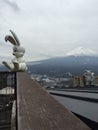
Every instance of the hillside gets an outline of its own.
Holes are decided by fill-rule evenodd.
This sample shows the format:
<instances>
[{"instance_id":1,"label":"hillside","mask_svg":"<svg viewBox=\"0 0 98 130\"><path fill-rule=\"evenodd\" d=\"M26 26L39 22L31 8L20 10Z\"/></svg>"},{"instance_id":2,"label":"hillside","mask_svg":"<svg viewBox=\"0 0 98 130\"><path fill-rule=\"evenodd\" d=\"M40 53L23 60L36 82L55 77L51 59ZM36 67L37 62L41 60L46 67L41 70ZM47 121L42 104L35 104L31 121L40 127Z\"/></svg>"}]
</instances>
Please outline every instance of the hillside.
<instances>
[{"instance_id":1,"label":"hillside","mask_svg":"<svg viewBox=\"0 0 98 130\"><path fill-rule=\"evenodd\" d=\"M70 72L73 74L78 75L83 74L84 70L89 69L93 71L97 74L98 74L98 68L97 70L98 64L98 57L96 56L68 56L64 57L53 58L45 60L44 60L34 63L36 62L32 62L28 63L28 67L31 72L34 73L49 74L54 74L63 73L61 74L65 73Z\"/></svg>"}]
</instances>

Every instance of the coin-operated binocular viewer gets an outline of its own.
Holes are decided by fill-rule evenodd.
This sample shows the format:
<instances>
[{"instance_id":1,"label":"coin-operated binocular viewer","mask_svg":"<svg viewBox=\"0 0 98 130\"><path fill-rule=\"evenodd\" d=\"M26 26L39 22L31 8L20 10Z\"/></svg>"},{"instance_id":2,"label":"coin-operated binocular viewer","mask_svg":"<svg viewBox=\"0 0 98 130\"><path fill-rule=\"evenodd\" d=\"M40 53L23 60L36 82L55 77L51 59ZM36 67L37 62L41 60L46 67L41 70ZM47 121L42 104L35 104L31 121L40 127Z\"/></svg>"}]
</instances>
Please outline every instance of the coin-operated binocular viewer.
<instances>
[{"instance_id":1,"label":"coin-operated binocular viewer","mask_svg":"<svg viewBox=\"0 0 98 130\"><path fill-rule=\"evenodd\" d=\"M8 63L4 61L2 62L6 67L12 71L26 71L27 69L27 67L25 61L24 62L23 58L25 51L25 50L21 45L20 47L20 42L18 38L15 33L11 30L10 31L12 35L13 36L9 35L6 35L5 38L6 43L8 40L12 45L13 43L13 53L11 53L15 56L14 57L11 61L11 63Z\"/></svg>"}]
</instances>

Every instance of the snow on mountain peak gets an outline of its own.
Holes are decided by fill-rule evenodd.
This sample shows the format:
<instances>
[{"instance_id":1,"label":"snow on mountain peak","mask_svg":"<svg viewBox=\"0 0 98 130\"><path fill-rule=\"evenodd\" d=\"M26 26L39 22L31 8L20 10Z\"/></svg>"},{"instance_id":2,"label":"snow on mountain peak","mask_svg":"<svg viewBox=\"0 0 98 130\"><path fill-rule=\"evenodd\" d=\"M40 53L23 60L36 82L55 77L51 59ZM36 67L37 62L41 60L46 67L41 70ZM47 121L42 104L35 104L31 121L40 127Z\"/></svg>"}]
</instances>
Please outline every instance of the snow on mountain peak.
<instances>
[{"instance_id":1,"label":"snow on mountain peak","mask_svg":"<svg viewBox=\"0 0 98 130\"><path fill-rule=\"evenodd\" d=\"M94 51L90 49L88 49L81 47L77 47L77 48L73 50L68 52L66 55L67 56L97 56L98 54Z\"/></svg>"}]
</instances>

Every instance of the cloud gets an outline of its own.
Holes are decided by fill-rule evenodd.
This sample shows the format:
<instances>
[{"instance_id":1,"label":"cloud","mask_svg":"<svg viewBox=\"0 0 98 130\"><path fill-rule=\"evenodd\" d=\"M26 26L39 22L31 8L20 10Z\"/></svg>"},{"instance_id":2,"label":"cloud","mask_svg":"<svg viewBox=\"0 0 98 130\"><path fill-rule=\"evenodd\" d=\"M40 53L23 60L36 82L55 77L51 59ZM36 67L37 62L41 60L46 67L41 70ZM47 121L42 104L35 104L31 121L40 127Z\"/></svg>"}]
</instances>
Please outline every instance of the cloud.
<instances>
[{"instance_id":1,"label":"cloud","mask_svg":"<svg viewBox=\"0 0 98 130\"><path fill-rule=\"evenodd\" d=\"M81 46L92 49L97 50L98 38L97 33L98 35L98 0L45 0L1 0L0 3L0 17L1 15L0 24L0 41L3 41L4 44L4 38L6 34L10 34L9 29L12 29L17 35L18 36L22 46L26 47L26 54L25 54L27 58L31 58L33 60L40 59L43 57L47 57L59 55L63 55L72 49L76 47ZM9 43L5 43L5 47L9 46ZM11 45L10 48L12 48Z\"/></svg>"},{"instance_id":2,"label":"cloud","mask_svg":"<svg viewBox=\"0 0 98 130\"><path fill-rule=\"evenodd\" d=\"M19 11L20 9L20 8L16 2L15 1L7 0L2 0L2 2L3 2L10 7L15 11Z\"/></svg>"}]
</instances>

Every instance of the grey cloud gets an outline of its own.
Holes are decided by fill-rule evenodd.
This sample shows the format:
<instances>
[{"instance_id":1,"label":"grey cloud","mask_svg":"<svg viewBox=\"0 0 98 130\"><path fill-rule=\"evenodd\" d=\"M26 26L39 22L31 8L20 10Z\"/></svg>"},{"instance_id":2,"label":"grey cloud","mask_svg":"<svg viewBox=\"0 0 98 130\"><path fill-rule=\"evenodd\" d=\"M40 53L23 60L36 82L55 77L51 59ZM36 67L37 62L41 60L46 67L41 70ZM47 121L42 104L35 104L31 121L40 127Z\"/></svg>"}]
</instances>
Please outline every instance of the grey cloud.
<instances>
[{"instance_id":1,"label":"grey cloud","mask_svg":"<svg viewBox=\"0 0 98 130\"><path fill-rule=\"evenodd\" d=\"M26 48L26 55L28 54L32 59L32 57L39 58L46 57L48 58L54 55L59 55L64 54L69 50L74 48L78 46L82 46L88 48L98 50L97 43L98 45L98 36L97 38L98 30L98 0L67 0L48 0L50 1L42 0L15 0L1 0L0 5L1 10L0 15L2 17L0 21L1 26L0 27L1 34L6 34L6 33L9 28L9 27L19 33L19 38L20 40ZM20 14L18 15L17 16L17 11L21 10L20 9L22 10ZM6 47L8 45L9 47L9 44L5 43ZM15 14L14 12L16 12L16 16ZM11 11L14 10L13 12Z\"/></svg>"},{"instance_id":2,"label":"grey cloud","mask_svg":"<svg viewBox=\"0 0 98 130\"><path fill-rule=\"evenodd\" d=\"M3 2L9 6L15 11L19 11L20 9L20 8L16 2L14 1L7 0L3 0Z\"/></svg>"}]
</instances>

